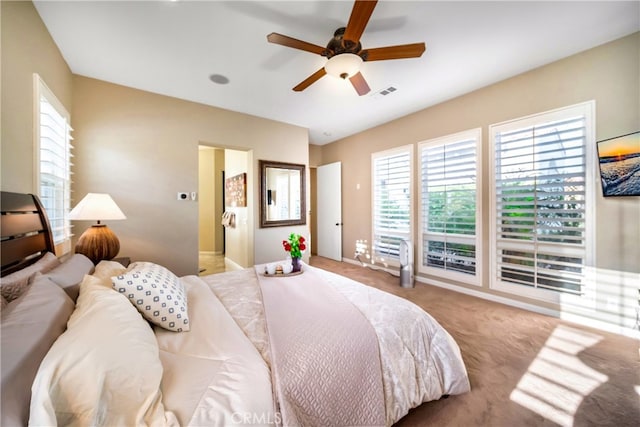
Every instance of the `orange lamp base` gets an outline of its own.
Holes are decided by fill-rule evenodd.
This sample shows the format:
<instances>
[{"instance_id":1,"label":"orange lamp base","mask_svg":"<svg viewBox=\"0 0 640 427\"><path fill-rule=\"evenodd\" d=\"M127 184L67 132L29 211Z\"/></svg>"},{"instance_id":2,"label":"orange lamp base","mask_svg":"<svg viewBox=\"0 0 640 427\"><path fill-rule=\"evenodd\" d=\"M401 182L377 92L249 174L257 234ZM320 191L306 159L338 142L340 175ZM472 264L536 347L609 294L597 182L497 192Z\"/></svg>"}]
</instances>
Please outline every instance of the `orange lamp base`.
<instances>
[{"instance_id":1,"label":"orange lamp base","mask_svg":"<svg viewBox=\"0 0 640 427\"><path fill-rule=\"evenodd\" d=\"M80 237L75 247L75 253L79 253L85 255L95 264L99 263L102 260L109 260L115 257L118 253L120 249L119 241L116 235L104 224L96 224L87 229Z\"/></svg>"}]
</instances>

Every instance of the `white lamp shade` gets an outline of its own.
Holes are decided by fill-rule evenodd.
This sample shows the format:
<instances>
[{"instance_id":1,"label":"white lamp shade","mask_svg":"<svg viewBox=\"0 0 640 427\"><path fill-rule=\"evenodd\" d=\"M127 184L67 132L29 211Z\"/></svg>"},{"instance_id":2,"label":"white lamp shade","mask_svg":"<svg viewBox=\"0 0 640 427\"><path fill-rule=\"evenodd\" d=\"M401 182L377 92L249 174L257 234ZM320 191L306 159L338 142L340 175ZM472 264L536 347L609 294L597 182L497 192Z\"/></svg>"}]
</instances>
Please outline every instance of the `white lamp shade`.
<instances>
[{"instance_id":1,"label":"white lamp shade","mask_svg":"<svg viewBox=\"0 0 640 427\"><path fill-rule=\"evenodd\" d=\"M127 218L108 193L88 193L71 211L68 216L72 220L122 220Z\"/></svg>"},{"instance_id":2,"label":"white lamp shade","mask_svg":"<svg viewBox=\"0 0 640 427\"><path fill-rule=\"evenodd\" d=\"M356 54L348 53L341 53L343 54L338 54L330 58L325 65L325 70L328 74L345 79L353 76L358 73L363 62L362 58Z\"/></svg>"}]
</instances>

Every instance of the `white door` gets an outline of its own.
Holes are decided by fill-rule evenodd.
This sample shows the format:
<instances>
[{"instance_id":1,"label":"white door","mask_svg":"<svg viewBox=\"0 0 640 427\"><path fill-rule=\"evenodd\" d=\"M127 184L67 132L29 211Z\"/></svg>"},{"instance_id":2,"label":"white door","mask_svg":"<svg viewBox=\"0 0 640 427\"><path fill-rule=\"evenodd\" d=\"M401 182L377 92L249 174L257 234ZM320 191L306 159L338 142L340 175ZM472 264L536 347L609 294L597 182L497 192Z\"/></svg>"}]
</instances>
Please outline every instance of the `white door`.
<instances>
[{"instance_id":1,"label":"white door","mask_svg":"<svg viewBox=\"0 0 640 427\"><path fill-rule=\"evenodd\" d=\"M341 199L341 161L317 167L317 249L318 255L339 261L342 261L342 222Z\"/></svg>"}]
</instances>

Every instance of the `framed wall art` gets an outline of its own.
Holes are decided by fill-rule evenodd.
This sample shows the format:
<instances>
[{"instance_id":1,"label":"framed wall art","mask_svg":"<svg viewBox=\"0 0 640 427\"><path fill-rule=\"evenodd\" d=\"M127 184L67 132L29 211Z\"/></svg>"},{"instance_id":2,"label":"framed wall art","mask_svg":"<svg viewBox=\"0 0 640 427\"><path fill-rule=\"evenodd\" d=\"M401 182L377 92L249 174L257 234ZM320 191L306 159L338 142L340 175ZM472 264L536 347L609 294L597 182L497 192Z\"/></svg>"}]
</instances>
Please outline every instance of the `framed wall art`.
<instances>
[{"instance_id":1,"label":"framed wall art","mask_svg":"<svg viewBox=\"0 0 640 427\"><path fill-rule=\"evenodd\" d=\"M640 196L640 131L615 137L597 142L599 164L603 194L605 197L616 196Z\"/></svg>"},{"instance_id":2,"label":"framed wall art","mask_svg":"<svg viewBox=\"0 0 640 427\"><path fill-rule=\"evenodd\" d=\"M246 185L247 177L247 173L241 173L225 180L225 207L247 207L247 189Z\"/></svg>"}]
</instances>

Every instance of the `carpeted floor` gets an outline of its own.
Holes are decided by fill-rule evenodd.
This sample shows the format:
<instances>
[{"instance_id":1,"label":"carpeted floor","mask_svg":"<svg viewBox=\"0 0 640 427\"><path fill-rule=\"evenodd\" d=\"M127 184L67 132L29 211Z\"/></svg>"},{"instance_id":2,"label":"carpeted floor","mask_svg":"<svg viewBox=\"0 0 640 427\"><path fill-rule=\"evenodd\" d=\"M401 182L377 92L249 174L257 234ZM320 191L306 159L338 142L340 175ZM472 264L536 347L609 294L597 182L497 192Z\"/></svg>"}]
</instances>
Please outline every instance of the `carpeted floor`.
<instances>
[{"instance_id":1,"label":"carpeted floor","mask_svg":"<svg viewBox=\"0 0 640 427\"><path fill-rule=\"evenodd\" d=\"M396 426L563 426L640 426L640 361L638 340L582 326L550 317L417 282L414 289L401 288L396 277L360 266L312 256L310 264L337 273L408 299L425 309L451 334L460 347L469 375L472 390L467 394L422 404L398 422Z\"/></svg>"}]
</instances>

